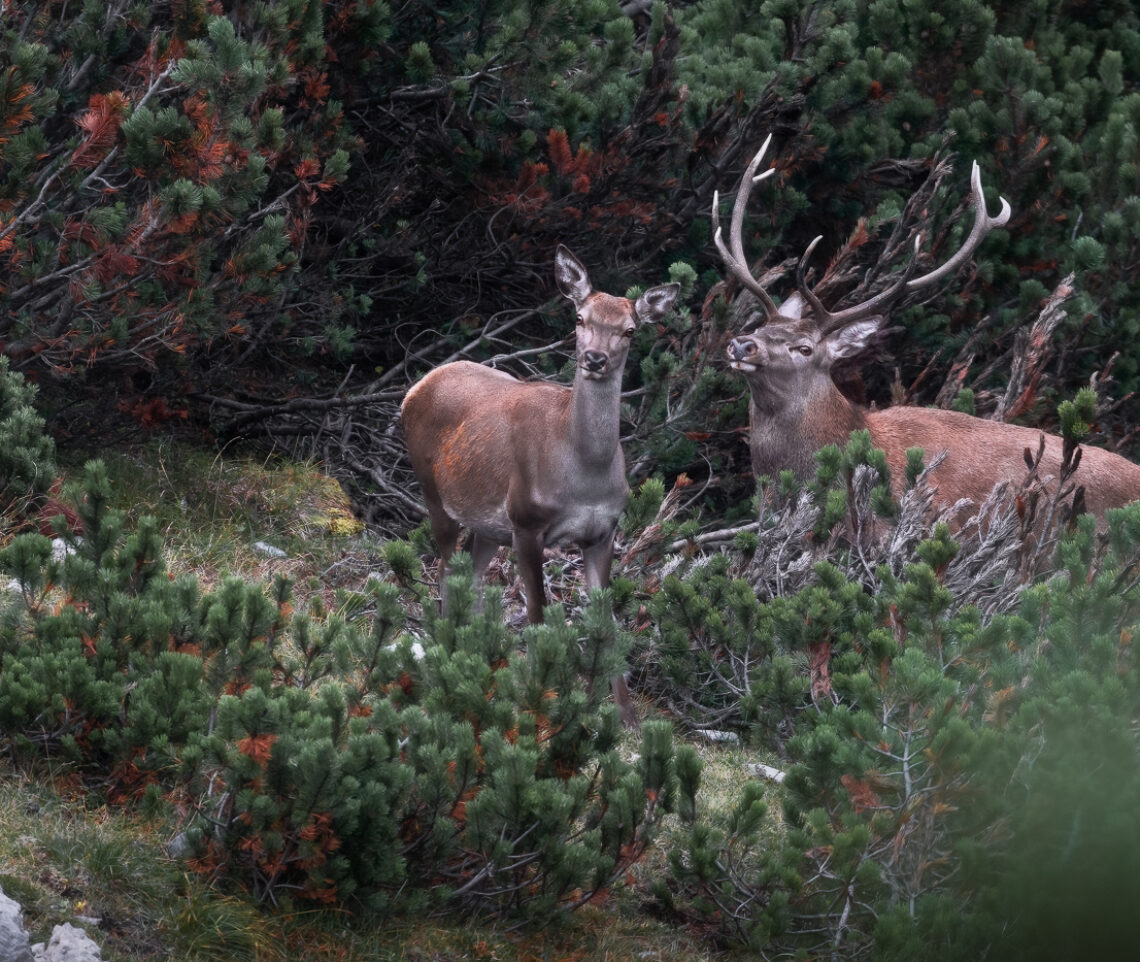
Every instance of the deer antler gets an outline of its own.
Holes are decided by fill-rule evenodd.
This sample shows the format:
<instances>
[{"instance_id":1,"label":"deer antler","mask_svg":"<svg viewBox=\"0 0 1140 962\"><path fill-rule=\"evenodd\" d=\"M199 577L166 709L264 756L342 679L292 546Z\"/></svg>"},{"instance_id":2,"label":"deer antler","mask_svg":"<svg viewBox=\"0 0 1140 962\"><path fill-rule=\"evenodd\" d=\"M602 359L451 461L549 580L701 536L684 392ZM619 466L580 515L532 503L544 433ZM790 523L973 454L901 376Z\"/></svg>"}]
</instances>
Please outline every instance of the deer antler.
<instances>
[{"instance_id":1,"label":"deer antler","mask_svg":"<svg viewBox=\"0 0 1140 962\"><path fill-rule=\"evenodd\" d=\"M772 139L770 133L743 174L733 209L729 240L731 251L724 242L719 217L719 191L714 191L712 207L712 224L714 231L714 242L729 272L759 299L768 321L778 315L778 309L773 300L753 276L747 265L741 238L744 214L753 185L773 174L776 168L770 168L757 176L756 171Z\"/></svg>"},{"instance_id":2,"label":"deer antler","mask_svg":"<svg viewBox=\"0 0 1140 962\"><path fill-rule=\"evenodd\" d=\"M923 276L910 281L907 286L909 290L916 290L933 283L950 274L968 259L990 231L1007 223L1011 215L1011 207L1004 197L999 197L1001 209L997 215L991 218L987 212L980 170L977 161L972 163L971 180L975 218L971 232L964 245L948 260L938 268Z\"/></svg>"},{"instance_id":3,"label":"deer antler","mask_svg":"<svg viewBox=\"0 0 1140 962\"><path fill-rule=\"evenodd\" d=\"M824 308L816 295L807 285L805 279L805 269L812 252L823 236L817 236L809 245L797 265L796 272L797 289L812 308L817 324L823 333L829 334L856 320L875 315L891 303L901 294L916 266L920 239L915 238L913 251L906 267L896 282L867 301L838 312L831 312Z\"/></svg>"},{"instance_id":4,"label":"deer antler","mask_svg":"<svg viewBox=\"0 0 1140 962\"><path fill-rule=\"evenodd\" d=\"M808 289L804 281L806 263L821 237L816 237L806 250L797 267L796 277L798 290L811 305L823 333L830 333L852 322L881 312L906 290L913 291L929 286L951 274L967 261L990 231L1007 223L1011 214L1010 204L1002 197L1000 213L992 217L988 215L979 166L974 160L971 173L972 193L975 218L970 234L960 249L944 263L932 271L920 277L911 279L919 248L919 237L915 238L914 249L908 264L898 280L887 289L869 300L834 313L826 310L812 291Z\"/></svg>"},{"instance_id":5,"label":"deer antler","mask_svg":"<svg viewBox=\"0 0 1140 962\"><path fill-rule=\"evenodd\" d=\"M920 240L915 237L914 250L904 271L890 287L864 302L837 312L828 311L805 282L806 266L821 237L816 237L806 249L797 266L796 279L798 292L812 308L817 322L824 333L830 333L854 321L880 313L906 291L914 291L936 283L951 274L967 261L990 231L1007 223L1011 214L1010 204L1001 197L1001 210L993 217L988 216L979 166L975 160L971 173L972 194L975 219L970 234L961 248L944 263L925 275L911 279L916 267ZM779 309L748 268L741 238L744 214L753 185L771 175L774 167L758 175L756 171L771 141L770 133L744 172L734 204L728 244L724 240L719 219L719 192L714 192L712 211L715 244L730 274L758 298L769 322L779 315Z\"/></svg>"}]
</instances>

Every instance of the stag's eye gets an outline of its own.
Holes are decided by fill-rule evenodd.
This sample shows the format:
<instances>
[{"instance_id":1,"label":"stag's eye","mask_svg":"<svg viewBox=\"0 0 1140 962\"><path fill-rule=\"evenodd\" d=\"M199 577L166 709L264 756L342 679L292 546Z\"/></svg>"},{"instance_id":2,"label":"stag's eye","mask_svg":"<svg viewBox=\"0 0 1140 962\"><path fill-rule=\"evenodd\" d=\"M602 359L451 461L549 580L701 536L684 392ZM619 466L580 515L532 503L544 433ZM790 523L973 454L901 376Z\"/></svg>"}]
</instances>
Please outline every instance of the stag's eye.
<instances>
[{"instance_id":1,"label":"stag's eye","mask_svg":"<svg viewBox=\"0 0 1140 962\"><path fill-rule=\"evenodd\" d=\"M803 356L807 357L811 356L813 352L811 345L802 344L797 346L793 349L797 351Z\"/></svg>"}]
</instances>

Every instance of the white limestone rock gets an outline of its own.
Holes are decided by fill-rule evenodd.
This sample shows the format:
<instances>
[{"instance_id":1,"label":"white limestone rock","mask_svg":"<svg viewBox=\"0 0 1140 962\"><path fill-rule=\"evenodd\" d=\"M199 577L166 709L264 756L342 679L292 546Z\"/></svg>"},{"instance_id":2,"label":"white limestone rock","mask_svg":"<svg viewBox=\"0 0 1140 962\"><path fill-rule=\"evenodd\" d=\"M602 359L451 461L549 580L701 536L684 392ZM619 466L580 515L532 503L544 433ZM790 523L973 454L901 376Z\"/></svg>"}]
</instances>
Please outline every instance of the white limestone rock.
<instances>
[{"instance_id":1,"label":"white limestone rock","mask_svg":"<svg viewBox=\"0 0 1140 962\"><path fill-rule=\"evenodd\" d=\"M0 959L4 962L34 962L28 936L23 925L22 909L19 904L7 896L0 889Z\"/></svg>"},{"instance_id":2,"label":"white limestone rock","mask_svg":"<svg viewBox=\"0 0 1140 962\"><path fill-rule=\"evenodd\" d=\"M102 962L100 947L91 939L83 929L65 923L54 927L50 942L45 946L41 943L32 947L32 956L35 962Z\"/></svg>"}]
</instances>

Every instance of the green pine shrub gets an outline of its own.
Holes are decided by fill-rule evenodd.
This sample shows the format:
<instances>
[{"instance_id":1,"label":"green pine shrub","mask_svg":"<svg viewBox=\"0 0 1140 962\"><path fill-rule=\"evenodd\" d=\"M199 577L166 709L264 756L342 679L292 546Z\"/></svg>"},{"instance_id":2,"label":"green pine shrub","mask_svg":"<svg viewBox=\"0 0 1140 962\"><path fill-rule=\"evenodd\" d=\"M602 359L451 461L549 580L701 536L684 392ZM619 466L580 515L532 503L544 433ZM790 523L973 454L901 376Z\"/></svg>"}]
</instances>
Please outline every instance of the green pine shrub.
<instances>
[{"instance_id":1,"label":"green pine shrub","mask_svg":"<svg viewBox=\"0 0 1140 962\"><path fill-rule=\"evenodd\" d=\"M0 544L10 530L16 529L41 502L57 477L54 440L45 430L44 421L34 407L35 390L18 371L12 371L7 357L0 353Z\"/></svg>"},{"instance_id":2,"label":"green pine shrub","mask_svg":"<svg viewBox=\"0 0 1140 962\"><path fill-rule=\"evenodd\" d=\"M668 698L696 726L715 718L749 733L781 758L785 776L779 788L743 787L733 807L698 802L696 819L670 854L670 873L650 886L659 904L677 917L712 927L724 942L776 957L838 953L845 958L1068 958L1092 948L1117 956L1128 947L1140 840L1134 815L1140 760L1134 735L1140 712L1133 640L1138 618L1135 571L1140 555L1140 504L1113 512L1103 533L1088 515L1063 530L1045 577L1020 578L1016 550L1005 574L992 566L987 545L968 535L955 542L945 524L926 529L926 539L900 557L835 539L797 554L785 549L781 592L750 592L744 578L758 570L754 556L731 553L676 567L653 600L656 633L654 652L675 689ZM765 679L778 659L790 657L799 697L787 700L781 728L712 709L747 701L731 666L747 664L756 679ZM760 522L785 529L778 543L811 542L822 507L808 493L806 517L784 510ZM898 526L907 525L907 492L899 506ZM778 826L764 795L780 799ZM741 598L747 602L748 622L740 620Z\"/></svg>"},{"instance_id":3,"label":"green pine shrub","mask_svg":"<svg viewBox=\"0 0 1140 962\"><path fill-rule=\"evenodd\" d=\"M107 507L109 489L104 466L99 462L88 463L75 509L84 534L64 533L65 555L54 558L51 543L40 534L18 534L0 553L0 572L13 579L0 623L0 723L15 750L65 754L91 771L128 764L133 750L121 739L120 718L133 683L147 677L159 653L166 650L179 591L167 577L161 556L161 544L153 523L145 523L129 536L124 530L122 513ZM154 718L160 729L171 722L162 710ZM139 739L144 746L150 740L149 732Z\"/></svg>"},{"instance_id":4,"label":"green pine shrub","mask_svg":"<svg viewBox=\"0 0 1140 962\"><path fill-rule=\"evenodd\" d=\"M230 577L204 592L193 577L170 578L154 522L146 517L130 532L122 512L110 508L107 469L97 460L86 465L74 505L84 533L66 535L67 553L56 559L45 536L22 533L0 551L0 571L15 583L0 600L0 737L11 756L31 765L44 756L63 758L90 789L120 803L171 795L194 811L185 835L194 869L275 905L302 902L491 913L540 920L584 904L624 875L652 842L664 816L691 805L697 778L689 749L676 749L669 724L648 722L636 762L619 752L620 718L609 697L609 679L623 667L629 642L614 620L611 593L597 593L569 623L559 608L520 638L505 626L497 592L491 590L479 611L467 555L456 564L447 619L428 606L423 630L410 631L408 611L420 603L419 589L376 580L363 596L342 595L335 611L318 601L294 612L292 585L283 577L264 585Z\"/></svg>"},{"instance_id":5,"label":"green pine shrub","mask_svg":"<svg viewBox=\"0 0 1140 962\"><path fill-rule=\"evenodd\" d=\"M504 625L496 593L489 590L483 612L477 612L466 558L451 577L450 617L429 616L422 638L403 632L402 598L391 584L373 588L372 630L346 626L344 672L309 688L275 683L273 671L253 671L246 686L228 690L217 702L217 724L196 740L191 755L202 760L201 814L191 833L197 869L242 883L266 900L360 901L376 910L397 904L542 918L586 902L624 873L651 842L661 818L679 805L671 730L661 722L646 725L639 762L626 762L616 749L621 723L608 698L608 675L614 668L614 624L604 592L587 606L578 625L557 619L527 629L525 656Z\"/></svg>"}]
</instances>

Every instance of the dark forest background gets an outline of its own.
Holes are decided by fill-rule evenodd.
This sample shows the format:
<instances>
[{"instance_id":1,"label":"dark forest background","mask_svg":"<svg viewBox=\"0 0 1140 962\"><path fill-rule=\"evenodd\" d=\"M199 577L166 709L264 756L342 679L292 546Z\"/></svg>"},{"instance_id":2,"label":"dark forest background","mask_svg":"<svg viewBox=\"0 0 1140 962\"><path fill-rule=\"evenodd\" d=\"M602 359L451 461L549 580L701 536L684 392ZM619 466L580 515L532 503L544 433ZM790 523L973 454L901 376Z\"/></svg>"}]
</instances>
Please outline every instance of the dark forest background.
<instances>
[{"instance_id":1,"label":"dark forest background","mask_svg":"<svg viewBox=\"0 0 1140 962\"><path fill-rule=\"evenodd\" d=\"M855 397L877 403L961 404L978 412L1055 429L1055 404L1094 378L1102 399L1096 442L1130 454L1135 441L1140 293L1132 280L1140 242L1137 155L1140 49L1137 11L1131 2L935 3L903 2L457 2L119 3L9 2L0 40L0 345L14 367L35 383L56 440L100 444L176 428L206 441L259 438L328 462L374 526L398 534L420 518L393 420L406 385L433 365L462 354L525 374L565 375L570 314L553 289L552 249L565 242L589 268L597 287L619 293L673 278L684 283L683 304L666 325L639 334L627 375L631 472L696 478L714 516L748 499L742 383L724 370L722 339L748 317L750 294L727 305L708 221L714 189L728 205L743 167L769 132L778 174L757 191L746 232L756 273L775 268L774 295L790 287L789 263L820 233L816 280L826 301L839 305L881 288L920 232L926 264L945 258L969 229L969 164L980 163L991 209L1007 197L1014 217L944 289L893 310L894 331L844 382ZM1028 336L1045 298L1069 290L1063 322L1047 336Z\"/></svg>"}]
</instances>

